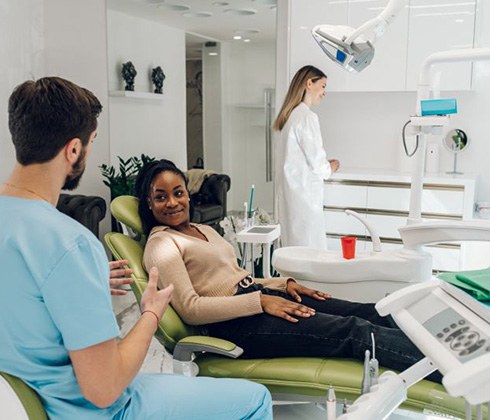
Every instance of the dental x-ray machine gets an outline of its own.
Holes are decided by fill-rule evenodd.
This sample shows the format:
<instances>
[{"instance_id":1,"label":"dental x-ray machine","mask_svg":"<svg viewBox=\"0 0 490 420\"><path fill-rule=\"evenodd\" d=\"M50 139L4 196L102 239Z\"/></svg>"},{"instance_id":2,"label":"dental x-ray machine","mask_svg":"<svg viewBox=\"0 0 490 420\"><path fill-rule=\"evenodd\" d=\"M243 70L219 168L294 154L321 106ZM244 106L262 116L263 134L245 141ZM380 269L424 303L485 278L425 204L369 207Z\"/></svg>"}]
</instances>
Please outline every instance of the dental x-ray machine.
<instances>
[{"instance_id":1,"label":"dental x-ray machine","mask_svg":"<svg viewBox=\"0 0 490 420\"><path fill-rule=\"evenodd\" d=\"M400 9L406 4L406 0L390 0L385 9L376 17L368 21L356 29L348 26L332 25L327 24L315 26L312 31L313 37L328 57L347 70L360 72L370 64L374 56L375 51L374 44L378 38L384 34L386 28L395 18ZM372 34L370 38L367 34Z\"/></svg>"}]
</instances>

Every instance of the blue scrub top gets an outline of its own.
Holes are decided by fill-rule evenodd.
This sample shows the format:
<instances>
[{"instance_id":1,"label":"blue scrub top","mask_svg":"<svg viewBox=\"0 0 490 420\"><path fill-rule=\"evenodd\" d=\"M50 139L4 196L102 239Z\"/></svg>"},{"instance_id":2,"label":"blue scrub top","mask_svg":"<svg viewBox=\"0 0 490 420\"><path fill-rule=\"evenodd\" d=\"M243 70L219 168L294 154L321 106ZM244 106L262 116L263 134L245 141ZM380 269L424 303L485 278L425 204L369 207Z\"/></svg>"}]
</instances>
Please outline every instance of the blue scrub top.
<instances>
[{"instance_id":1,"label":"blue scrub top","mask_svg":"<svg viewBox=\"0 0 490 420\"><path fill-rule=\"evenodd\" d=\"M68 351L83 349L119 336L119 332L110 298L108 260L102 245L90 231L46 202L3 196L0 200L0 265L2 269L0 284L0 370L19 377L38 392L51 419L110 418L125 405L129 398L131 390L127 389L114 404L105 409L99 409L83 398L76 379Z\"/></svg>"}]
</instances>

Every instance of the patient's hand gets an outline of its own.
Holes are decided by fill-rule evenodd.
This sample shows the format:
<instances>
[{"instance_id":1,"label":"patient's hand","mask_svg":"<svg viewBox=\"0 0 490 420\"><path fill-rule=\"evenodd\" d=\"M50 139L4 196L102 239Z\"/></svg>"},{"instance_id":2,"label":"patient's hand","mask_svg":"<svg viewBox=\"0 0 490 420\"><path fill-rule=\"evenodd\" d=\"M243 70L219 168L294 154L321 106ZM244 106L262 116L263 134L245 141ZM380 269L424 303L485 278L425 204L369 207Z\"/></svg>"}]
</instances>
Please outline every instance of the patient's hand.
<instances>
[{"instance_id":1,"label":"patient's hand","mask_svg":"<svg viewBox=\"0 0 490 420\"><path fill-rule=\"evenodd\" d=\"M122 289L116 288L122 285L129 284L133 283L133 279L129 277L133 272L130 268L123 268L128 264L128 260L120 260L118 261L113 261L109 262L110 274L110 278L109 280L111 295L124 295L128 292Z\"/></svg>"},{"instance_id":2,"label":"patient's hand","mask_svg":"<svg viewBox=\"0 0 490 420\"><path fill-rule=\"evenodd\" d=\"M298 322L298 319L290 315L294 315L299 317L308 318L315 315L315 310L304 305L290 301L281 297L261 294L261 304L263 311L271 315L286 319L291 322Z\"/></svg>"},{"instance_id":3,"label":"patient's hand","mask_svg":"<svg viewBox=\"0 0 490 420\"><path fill-rule=\"evenodd\" d=\"M289 279L287 283L286 292L291 296L298 302L302 301L300 294L302 294L313 298L322 301L332 297L331 295L323 292L308 288L298 283L292 279Z\"/></svg>"}]
</instances>

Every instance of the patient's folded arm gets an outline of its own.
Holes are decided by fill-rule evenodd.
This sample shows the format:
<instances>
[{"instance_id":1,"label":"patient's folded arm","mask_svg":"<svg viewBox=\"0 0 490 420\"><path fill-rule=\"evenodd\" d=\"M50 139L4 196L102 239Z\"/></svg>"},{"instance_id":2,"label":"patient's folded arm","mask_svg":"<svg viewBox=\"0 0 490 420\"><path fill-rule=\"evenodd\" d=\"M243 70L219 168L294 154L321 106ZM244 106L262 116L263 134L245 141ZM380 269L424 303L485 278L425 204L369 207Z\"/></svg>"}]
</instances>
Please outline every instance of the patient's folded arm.
<instances>
[{"instance_id":1,"label":"patient's folded arm","mask_svg":"<svg viewBox=\"0 0 490 420\"><path fill-rule=\"evenodd\" d=\"M192 354L196 352L205 352L223 355L233 358L237 358L243 353L243 349L242 349L233 343L229 341L217 338L204 336L188 336L179 341L175 347L173 354L174 359L181 361L192 361Z\"/></svg>"}]
</instances>

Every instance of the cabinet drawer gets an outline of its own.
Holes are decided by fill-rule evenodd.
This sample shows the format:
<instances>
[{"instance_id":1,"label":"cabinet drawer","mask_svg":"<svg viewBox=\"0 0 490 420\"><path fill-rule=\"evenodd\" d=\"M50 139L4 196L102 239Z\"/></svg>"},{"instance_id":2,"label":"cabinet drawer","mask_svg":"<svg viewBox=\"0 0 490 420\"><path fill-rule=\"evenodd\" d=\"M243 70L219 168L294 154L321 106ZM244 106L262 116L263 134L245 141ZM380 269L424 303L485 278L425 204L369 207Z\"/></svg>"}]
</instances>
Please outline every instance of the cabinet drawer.
<instances>
[{"instance_id":1,"label":"cabinet drawer","mask_svg":"<svg viewBox=\"0 0 490 420\"><path fill-rule=\"evenodd\" d=\"M455 215L462 215L464 203L464 190L446 190L424 189L422 195L421 211L425 213ZM367 205L368 209L384 209L394 211L403 211L408 212L410 201L410 189L400 188L372 187L368 187L367 198Z\"/></svg>"},{"instance_id":2,"label":"cabinet drawer","mask_svg":"<svg viewBox=\"0 0 490 420\"><path fill-rule=\"evenodd\" d=\"M332 183L326 183L324 186L324 205L326 206L346 208L366 208L368 186L343 185Z\"/></svg>"},{"instance_id":3,"label":"cabinet drawer","mask_svg":"<svg viewBox=\"0 0 490 420\"><path fill-rule=\"evenodd\" d=\"M325 229L327 233L337 234L344 235L360 235L362 236L366 234L366 230L363 225L358 220L353 217L349 216L342 211L328 211L328 210L324 212Z\"/></svg>"}]
</instances>

